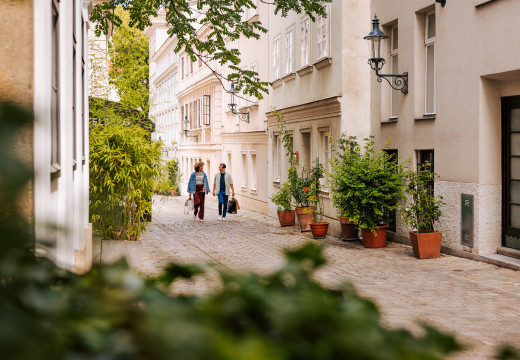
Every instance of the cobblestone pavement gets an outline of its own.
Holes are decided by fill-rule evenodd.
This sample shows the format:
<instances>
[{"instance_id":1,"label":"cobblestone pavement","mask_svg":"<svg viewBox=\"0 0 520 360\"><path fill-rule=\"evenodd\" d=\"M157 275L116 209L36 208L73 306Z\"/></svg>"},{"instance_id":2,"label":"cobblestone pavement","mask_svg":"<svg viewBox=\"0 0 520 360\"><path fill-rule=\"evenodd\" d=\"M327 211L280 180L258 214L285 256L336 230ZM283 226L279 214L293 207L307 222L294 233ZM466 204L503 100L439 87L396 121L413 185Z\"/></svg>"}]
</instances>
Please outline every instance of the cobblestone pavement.
<instances>
[{"instance_id":1,"label":"cobblestone pavement","mask_svg":"<svg viewBox=\"0 0 520 360\"><path fill-rule=\"evenodd\" d=\"M393 327L405 327L414 331L418 331L417 320L425 320L445 330L455 333L459 339L470 344L470 349L453 357L453 359L490 359L497 345L506 342L520 346L520 272L466 259L443 255L439 259L416 260L410 247L393 243L382 249L366 249L358 242L343 242L335 238L329 237L324 240L328 264L318 272L317 278L324 283L332 286L348 280L353 282L360 293L373 299L380 307L385 325ZM182 263L213 263L234 271L245 270L268 274L283 263L282 249L297 247L310 240L310 234L301 234L297 227L281 228L277 219L250 211L240 210L238 215L231 215L223 222L217 219L217 204L213 201L206 201L206 220L199 223L183 213L185 197L169 198L155 197L153 220L140 242L102 241L102 261L109 262L125 255L133 268L144 275L153 275L159 273L162 267L170 261ZM185 284L189 291L203 293L217 286L206 280Z\"/></svg>"}]
</instances>

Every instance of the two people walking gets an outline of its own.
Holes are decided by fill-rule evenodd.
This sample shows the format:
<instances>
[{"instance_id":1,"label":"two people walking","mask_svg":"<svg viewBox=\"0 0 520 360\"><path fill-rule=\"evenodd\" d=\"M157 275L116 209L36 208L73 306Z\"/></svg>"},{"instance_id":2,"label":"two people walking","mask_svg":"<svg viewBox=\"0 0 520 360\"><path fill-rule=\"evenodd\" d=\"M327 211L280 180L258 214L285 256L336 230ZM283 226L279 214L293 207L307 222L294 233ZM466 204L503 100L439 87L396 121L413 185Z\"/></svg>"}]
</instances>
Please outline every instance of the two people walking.
<instances>
[{"instance_id":1,"label":"two people walking","mask_svg":"<svg viewBox=\"0 0 520 360\"><path fill-rule=\"evenodd\" d=\"M197 162L194 167L194 171L191 175L188 184L188 188L189 198L193 195L194 207L194 219L201 221L204 221L204 215L205 195L209 193L209 186L207 176L203 171L204 163L202 162ZM212 195L215 196L216 192L219 200L219 219L225 220L227 213L227 209L230 190L233 198L235 194L232 177L229 173L226 173L226 164L222 163L219 166L219 172L215 175Z\"/></svg>"}]
</instances>

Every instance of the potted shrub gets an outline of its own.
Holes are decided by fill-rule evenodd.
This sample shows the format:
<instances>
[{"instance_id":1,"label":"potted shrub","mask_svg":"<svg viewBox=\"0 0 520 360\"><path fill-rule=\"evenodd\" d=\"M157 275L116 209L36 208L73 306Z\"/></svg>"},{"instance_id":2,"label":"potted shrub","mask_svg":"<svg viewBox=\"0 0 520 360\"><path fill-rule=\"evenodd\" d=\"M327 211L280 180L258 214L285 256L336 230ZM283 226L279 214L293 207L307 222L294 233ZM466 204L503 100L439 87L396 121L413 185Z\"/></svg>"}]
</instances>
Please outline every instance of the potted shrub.
<instances>
[{"instance_id":1,"label":"potted shrub","mask_svg":"<svg viewBox=\"0 0 520 360\"><path fill-rule=\"evenodd\" d=\"M321 180L324 176L324 171L323 167L319 162L319 158L317 158L315 162L315 166L311 170L310 175L311 183L310 188L308 192L309 195L308 200L312 203L314 203L314 216L313 223L309 224L313 237L318 239L321 238L325 238L328 232L329 222L323 222L323 202L321 196Z\"/></svg>"},{"instance_id":2,"label":"potted shrub","mask_svg":"<svg viewBox=\"0 0 520 360\"><path fill-rule=\"evenodd\" d=\"M403 196L403 183L405 175L402 169L402 165L392 159L391 155L382 150L374 151L373 136L364 140L364 147L358 144L355 137L347 137L343 134L339 141L341 147L345 149L345 158L333 172L340 171L342 175L341 188L336 188L332 198L341 196L341 214L347 217L361 229L364 247L386 247L386 232L391 212L397 208L397 203Z\"/></svg>"},{"instance_id":3,"label":"potted shrub","mask_svg":"<svg viewBox=\"0 0 520 360\"><path fill-rule=\"evenodd\" d=\"M348 216L350 212L348 210L349 202L347 197L349 193L346 190L349 180L346 176L345 168L351 157L357 155L353 150L354 143L348 140L354 140L342 136L334 147L334 152L335 156L329 160L330 166L330 171L327 171L328 179L330 186L331 202L339 216L342 240L348 241L351 240L358 240L358 230L355 222L350 220Z\"/></svg>"},{"instance_id":4,"label":"potted shrub","mask_svg":"<svg viewBox=\"0 0 520 360\"><path fill-rule=\"evenodd\" d=\"M271 197L272 202L277 205L278 217L281 226L290 226L295 225L295 212L292 208L291 203L291 190L290 183L286 182L280 186L279 190L276 194Z\"/></svg>"},{"instance_id":5,"label":"potted shrub","mask_svg":"<svg viewBox=\"0 0 520 360\"><path fill-rule=\"evenodd\" d=\"M314 220L314 213L315 207L311 205L309 198L309 191L311 187L311 178L307 176L306 171L303 171L299 176L296 168L291 168L289 171L289 176L291 187L291 193L296 203L296 207L295 211L297 216L301 232L306 232L311 231L310 225Z\"/></svg>"},{"instance_id":6,"label":"potted shrub","mask_svg":"<svg viewBox=\"0 0 520 360\"><path fill-rule=\"evenodd\" d=\"M412 202L405 207L400 207L403 219L407 226L415 230L410 232L410 238L414 254L414 256L420 259L429 258L436 258L440 256L440 252L442 239L442 232L435 231L435 222L438 221L442 214L441 207L444 204L442 196L434 196L433 190L433 186L436 174L431 171L431 167L429 163L425 163L419 167L418 172L412 171L408 172L407 177L408 182L405 190Z\"/></svg>"},{"instance_id":7,"label":"potted shrub","mask_svg":"<svg viewBox=\"0 0 520 360\"><path fill-rule=\"evenodd\" d=\"M296 205L295 211L298 218L299 225L302 232L311 231L309 224L313 222L314 207L309 206L308 193L310 186L310 180L305 171L299 172L299 162L298 153L293 151L293 143L285 125L285 121L280 113L274 110L273 114L277 117L279 125L280 135L281 142L286 150L286 155L289 161L288 177L290 186L291 195L295 199Z\"/></svg>"}]
</instances>

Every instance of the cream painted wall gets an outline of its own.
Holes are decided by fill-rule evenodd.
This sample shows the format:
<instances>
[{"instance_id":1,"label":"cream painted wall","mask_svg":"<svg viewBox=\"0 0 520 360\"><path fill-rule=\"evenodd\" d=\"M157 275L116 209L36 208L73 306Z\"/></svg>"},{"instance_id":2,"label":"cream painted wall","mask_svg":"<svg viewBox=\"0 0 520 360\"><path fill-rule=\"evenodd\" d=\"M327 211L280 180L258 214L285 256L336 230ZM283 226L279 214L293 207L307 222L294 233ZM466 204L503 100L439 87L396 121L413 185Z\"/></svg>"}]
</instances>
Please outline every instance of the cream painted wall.
<instances>
[{"instance_id":1,"label":"cream painted wall","mask_svg":"<svg viewBox=\"0 0 520 360\"><path fill-rule=\"evenodd\" d=\"M375 74L371 74L371 94L372 100L371 131L380 146L392 137L392 148L398 149L401 159L411 158L415 164L415 150L435 149L435 171L441 176L436 191L445 196L446 205L443 218L440 223L445 236L442 244L456 250L465 250L460 243L460 194L467 193L475 195L475 247L470 251L480 254L494 253L501 242L501 187L502 183L501 156L501 97L520 95L520 66L518 62L520 39L516 36L517 20L520 13L520 3L513 0L493 1L477 8L473 1L448 1L444 8L432 1L412 0L372 0L371 14L377 13L383 26L397 22L399 31L399 72L409 71L409 94L399 94L399 116L397 122L388 123L390 90L387 83L377 84ZM436 119L418 120L424 113L425 79L424 12L435 8L436 18L436 40L435 45L436 59ZM387 60L389 55L389 41L386 41L384 48ZM387 64L383 73L390 72ZM370 19L366 18L367 32ZM405 235L406 229L401 228L401 233Z\"/></svg>"}]
</instances>

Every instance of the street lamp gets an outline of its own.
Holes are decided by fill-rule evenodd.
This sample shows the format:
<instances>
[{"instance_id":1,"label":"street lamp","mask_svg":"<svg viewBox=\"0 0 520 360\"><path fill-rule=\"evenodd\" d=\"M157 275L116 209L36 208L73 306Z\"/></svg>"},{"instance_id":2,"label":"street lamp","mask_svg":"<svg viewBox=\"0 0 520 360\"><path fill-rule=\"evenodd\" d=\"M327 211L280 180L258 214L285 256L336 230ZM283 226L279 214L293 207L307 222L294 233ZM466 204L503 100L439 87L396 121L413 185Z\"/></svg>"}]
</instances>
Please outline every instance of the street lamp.
<instances>
[{"instance_id":1,"label":"street lamp","mask_svg":"<svg viewBox=\"0 0 520 360\"><path fill-rule=\"evenodd\" d=\"M228 105L233 115L237 115L239 119L246 122L247 123L249 123L249 112L239 112L235 111L237 105L235 102L235 93L237 93L236 89L235 88L234 82L232 80L230 90L228 91L231 95L231 101Z\"/></svg>"},{"instance_id":2,"label":"street lamp","mask_svg":"<svg viewBox=\"0 0 520 360\"><path fill-rule=\"evenodd\" d=\"M192 138L194 139L194 142L198 142L198 135L189 135L188 132L188 128L189 122L186 114L183 123L183 129L185 137Z\"/></svg>"},{"instance_id":3,"label":"street lamp","mask_svg":"<svg viewBox=\"0 0 520 360\"><path fill-rule=\"evenodd\" d=\"M387 81L394 90L400 90L404 94L408 93L408 73L406 72L402 74L380 74L379 72L383 67L386 62L384 58L381 57L381 40L389 38L388 36L381 31L379 27L379 20L376 15L372 21L373 28L368 35L363 38L371 41L372 49L372 57L367 61L376 74L378 82L382 82L383 77ZM388 79L392 79L392 81Z\"/></svg>"}]
</instances>

